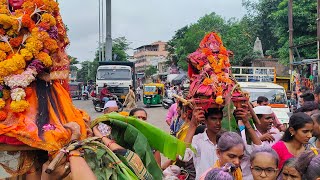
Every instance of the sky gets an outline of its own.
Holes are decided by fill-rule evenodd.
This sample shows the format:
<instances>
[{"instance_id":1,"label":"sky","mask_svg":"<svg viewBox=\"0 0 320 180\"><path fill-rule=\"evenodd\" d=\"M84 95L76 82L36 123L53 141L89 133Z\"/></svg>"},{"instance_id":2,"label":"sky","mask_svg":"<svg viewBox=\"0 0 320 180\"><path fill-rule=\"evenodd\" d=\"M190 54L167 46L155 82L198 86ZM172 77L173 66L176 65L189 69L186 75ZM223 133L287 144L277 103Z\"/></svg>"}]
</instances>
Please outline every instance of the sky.
<instances>
[{"instance_id":1,"label":"sky","mask_svg":"<svg viewBox=\"0 0 320 180\"><path fill-rule=\"evenodd\" d=\"M165 41L170 40L177 30L187 25L194 23L200 18L207 14L214 12L227 19L232 17L241 18L245 13L245 9L241 4L242 0L112 0L112 38L124 36L131 43L130 48L134 49L142 45L150 44L158 40ZM68 54L74 57L77 57L79 61L93 60L98 44L99 33L98 26L98 0L59 0L61 13L64 23L68 26L69 30L68 35L71 43L68 49ZM129 50L127 54L132 55L133 50Z\"/></svg>"}]
</instances>

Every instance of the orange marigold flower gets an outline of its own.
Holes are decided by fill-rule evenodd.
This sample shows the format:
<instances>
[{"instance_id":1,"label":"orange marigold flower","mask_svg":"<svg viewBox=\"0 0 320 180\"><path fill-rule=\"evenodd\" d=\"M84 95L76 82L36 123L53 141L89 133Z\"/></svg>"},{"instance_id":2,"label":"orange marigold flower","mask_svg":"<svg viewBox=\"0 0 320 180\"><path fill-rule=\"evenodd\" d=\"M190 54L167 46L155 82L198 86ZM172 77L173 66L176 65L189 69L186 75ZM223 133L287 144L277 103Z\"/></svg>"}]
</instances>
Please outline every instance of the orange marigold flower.
<instances>
[{"instance_id":1,"label":"orange marigold flower","mask_svg":"<svg viewBox=\"0 0 320 180\"><path fill-rule=\"evenodd\" d=\"M209 85L213 83L213 80L209 78L205 78L202 84L205 85Z\"/></svg>"},{"instance_id":2,"label":"orange marigold flower","mask_svg":"<svg viewBox=\"0 0 320 180\"><path fill-rule=\"evenodd\" d=\"M44 42L44 48L50 51L50 52L54 52L58 49L58 45L56 41L53 39L50 38L48 39Z\"/></svg>"},{"instance_id":3,"label":"orange marigold flower","mask_svg":"<svg viewBox=\"0 0 320 180\"><path fill-rule=\"evenodd\" d=\"M7 113L4 111L0 111L0 121L2 121L6 120L7 116Z\"/></svg>"},{"instance_id":4,"label":"orange marigold flower","mask_svg":"<svg viewBox=\"0 0 320 180\"><path fill-rule=\"evenodd\" d=\"M0 42L0 50L6 52L10 52L11 50L10 46L6 43L4 42Z\"/></svg>"},{"instance_id":5,"label":"orange marigold flower","mask_svg":"<svg viewBox=\"0 0 320 180\"><path fill-rule=\"evenodd\" d=\"M216 61L215 57L212 55L208 56L207 59L208 59L210 63L212 63Z\"/></svg>"},{"instance_id":6,"label":"orange marigold flower","mask_svg":"<svg viewBox=\"0 0 320 180\"><path fill-rule=\"evenodd\" d=\"M26 110L29 106L29 104L26 100L23 100L19 101L12 101L10 105L10 109L14 112L22 112Z\"/></svg>"},{"instance_id":7,"label":"orange marigold flower","mask_svg":"<svg viewBox=\"0 0 320 180\"><path fill-rule=\"evenodd\" d=\"M6 60L7 56L7 54L3 51L0 50L0 61Z\"/></svg>"},{"instance_id":8,"label":"orange marigold flower","mask_svg":"<svg viewBox=\"0 0 320 180\"><path fill-rule=\"evenodd\" d=\"M202 53L203 53L207 56L209 56L213 54L211 49L207 48L203 48L201 49Z\"/></svg>"},{"instance_id":9,"label":"orange marigold flower","mask_svg":"<svg viewBox=\"0 0 320 180\"><path fill-rule=\"evenodd\" d=\"M29 30L34 27L35 27L35 24L33 20L31 19L30 14L25 14L22 18L22 25L25 27L29 28Z\"/></svg>"},{"instance_id":10,"label":"orange marigold flower","mask_svg":"<svg viewBox=\"0 0 320 180\"><path fill-rule=\"evenodd\" d=\"M46 67L50 67L52 64L52 60L50 56L46 53L44 52L40 52L40 53L36 55L36 58L40 60Z\"/></svg>"},{"instance_id":11,"label":"orange marigold flower","mask_svg":"<svg viewBox=\"0 0 320 180\"><path fill-rule=\"evenodd\" d=\"M4 108L6 103L5 102L3 98L0 98L0 109Z\"/></svg>"},{"instance_id":12,"label":"orange marigold flower","mask_svg":"<svg viewBox=\"0 0 320 180\"><path fill-rule=\"evenodd\" d=\"M9 42L12 47L15 48L20 46L23 40L23 37L21 36L19 36L15 38L11 38Z\"/></svg>"},{"instance_id":13,"label":"orange marigold flower","mask_svg":"<svg viewBox=\"0 0 320 180\"><path fill-rule=\"evenodd\" d=\"M220 105L223 104L224 100L223 100L222 96L217 96L216 100L215 101L216 103Z\"/></svg>"},{"instance_id":14,"label":"orange marigold flower","mask_svg":"<svg viewBox=\"0 0 320 180\"><path fill-rule=\"evenodd\" d=\"M50 24L46 22L41 22L37 25L40 29L41 28L47 31L48 30L50 29Z\"/></svg>"}]
</instances>

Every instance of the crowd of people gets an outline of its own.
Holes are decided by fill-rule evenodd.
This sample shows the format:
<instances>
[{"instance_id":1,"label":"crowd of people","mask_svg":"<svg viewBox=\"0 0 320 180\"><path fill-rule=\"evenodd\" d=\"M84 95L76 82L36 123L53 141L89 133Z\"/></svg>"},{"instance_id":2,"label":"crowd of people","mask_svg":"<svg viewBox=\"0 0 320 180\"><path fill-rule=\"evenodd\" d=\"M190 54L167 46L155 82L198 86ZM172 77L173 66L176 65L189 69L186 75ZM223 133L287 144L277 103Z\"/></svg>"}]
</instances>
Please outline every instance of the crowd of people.
<instances>
[{"instance_id":1,"label":"crowd of people","mask_svg":"<svg viewBox=\"0 0 320 180\"><path fill-rule=\"evenodd\" d=\"M186 152L185 156L178 158L176 162L171 161L166 163L161 167L164 169L176 166L189 170L189 179L202 179L229 180L234 179L255 180L266 179L270 180L283 179L307 179L313 180L320 179L320 157L319 153L320 143L320 113L319 108L320 86L312 92L303 86L299 91L299 95L293 94L289 105L294 106L294 111L287 124L280 123L272 109L269 105L269 99L263 96L258 97L257 102L253 109L260 122L250 121L250 114L245 104L242 108L235 109L233 113L238 123L239 133L231 132L225 132L222 128L223 111L220 109L209 109L205 110L199 107L195 108L189 117L181 102L172 105L168 112L166 123L170 126L171 134L190 145Z\"/></svg>"}]
</instances>

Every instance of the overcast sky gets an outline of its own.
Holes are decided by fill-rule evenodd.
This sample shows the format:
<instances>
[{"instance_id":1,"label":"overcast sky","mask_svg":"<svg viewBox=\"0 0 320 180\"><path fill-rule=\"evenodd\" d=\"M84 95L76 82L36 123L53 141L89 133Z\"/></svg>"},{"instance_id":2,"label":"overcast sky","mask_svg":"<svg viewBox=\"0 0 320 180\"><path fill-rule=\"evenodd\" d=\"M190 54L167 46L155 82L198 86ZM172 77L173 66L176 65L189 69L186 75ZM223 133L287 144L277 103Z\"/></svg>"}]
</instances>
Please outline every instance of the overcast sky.
<instances>
[{"instance_id":1,"label":"overcast sky","mask_svg":"<svg viewBox=\"0 0 320 180\"><path fill-rule=\"evenodd\" d=\"M233 17L240 18L245 14L245 8L241 6L242 0L112 0L112 38L124 36L133 44L129 47L133 49L142 45L149 44L158 40L167 41L174 35L175 31L184 26L195 22L201 17L212 12L215 12L225 18L229 18ZM98 0L59 0L61 12L64 22L68 26L69 30L68 34L71 44L68 49L69 55L76 57L81 61L88 60L93 60L95 51L98 46ZM133 52L129 50L129 55Z\"/></svg>"}]
</instances>

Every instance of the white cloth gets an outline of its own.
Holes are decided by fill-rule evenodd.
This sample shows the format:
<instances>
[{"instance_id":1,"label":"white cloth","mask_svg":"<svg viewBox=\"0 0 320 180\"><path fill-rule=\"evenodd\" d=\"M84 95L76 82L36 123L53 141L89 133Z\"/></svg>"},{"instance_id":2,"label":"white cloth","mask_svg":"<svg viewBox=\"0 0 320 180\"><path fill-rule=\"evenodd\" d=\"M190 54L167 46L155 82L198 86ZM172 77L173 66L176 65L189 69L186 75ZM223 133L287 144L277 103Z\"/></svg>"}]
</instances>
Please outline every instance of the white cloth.
<instances>
[{"instance_id":1,"label":"white cloth","mask_svg":"<svg viewBox=\"0 0 320 180\"><path fill-rule=\"evenodd\" d=\"M193 158L194 165L196 172L196 180L198 180L205 171L212 167L218 158L216 154L216 148L217 146L210 141L207 135L206 130L205 132L194 136L192 140L192 147L195 148L196 152L197 153L195 153L188 148L185 154L184 161L187 161Z\"/></svg>"},{"instance_id":2,"label":"white cloth","mask_svg":"<svg viewBox=\"0 0 320 180\"><path fill-rule=\"evenodd\" d=\"M258 106L254 108L253 109L256 115L257 114L273 114L272 108L269 106Z\"/></svg>"},{"instance_id":3,"label":"white cloth","mask_svg":"<svg viewBox=\"0 0 320 180\"><path fill-rule=\"evenodd\" d=\"M110 100L109 102L108 100L106 104L105 102L104 109L111 107L118 107L117 104L117 102L115 101Z\"/></svg>"}]
</instances>

